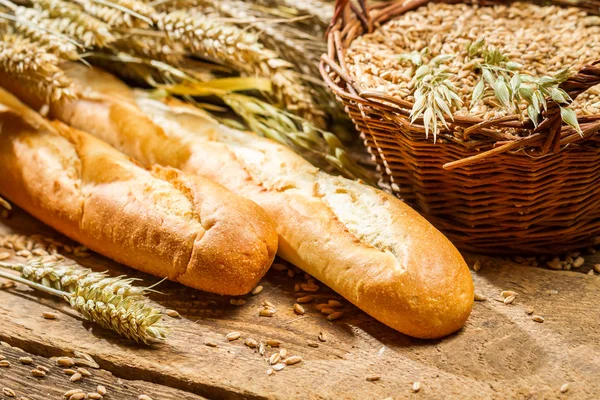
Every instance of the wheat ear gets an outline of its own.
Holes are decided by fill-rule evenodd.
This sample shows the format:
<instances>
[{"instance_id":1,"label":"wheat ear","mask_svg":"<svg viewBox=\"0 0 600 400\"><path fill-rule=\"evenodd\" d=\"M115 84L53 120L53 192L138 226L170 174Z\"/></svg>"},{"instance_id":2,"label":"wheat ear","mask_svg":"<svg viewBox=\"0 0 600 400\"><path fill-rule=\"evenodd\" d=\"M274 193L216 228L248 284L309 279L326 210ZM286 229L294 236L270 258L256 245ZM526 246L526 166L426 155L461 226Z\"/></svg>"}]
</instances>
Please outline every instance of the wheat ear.
<instances>
[{"instance_id":1,"label":"wheat ear","mask_svg":"<svg viewBox=\"0 0 600 400\"><path fill-rule=\"evenodd\" d=\"M33 89L48 101L54 101L62 99L75 97L75 91L72 82L59 67L61 60L55 55L48 52L42 47L24 37L12 34L5 34L0 41L0 70L6 75L17 82Z\"/></svg>"},{"instance_id":2,"label":"wheat ear","mask_svg":"<svg viewBox=\"0 0 600 400\"><path fill-rule=\"evenodd\" d=\"M276 53L265 48L259 41L257 36L234 25L213 18L209 19L201 15L191 15L182 11L177 11L166 14L162 13L154 17L157 27L166 32L173 41L179 41L191 52L215 62L224 64L249 75L256 75L269 78L272 83L276 97L281 106L296 114L321 126L325 125L324 113L315 105L308 89L301 84L301 78L298 73L291 68L291 64L279 58Z\"/></svg>"},{"instance_id":3,"label":"wheat ear","mask_svg":"<svg viewBox=\"0 0 600 400\"><path fill-rule=\"evenodd\" d=\"M79 312L85 318L115 332L124 337L139 343L151 344L163 342L166 337L166 329L161 323L162 313L155 308L133 297L124 297L108 291L87 287L78 287L72 294L46 286L0 270L0 277L22 283L36 289L65 299L73 309Z\"/></svg>"},{"instance_id":4,"label":"wheat ear","mask_svg":"<svg viewBox=\"0 0 600 400\"><path fill-rule=\"evenodd\" d=\"M111 33L110 28L106 23L87 14L84 11L79 5L62 0L34 0L33 4L36 9L42 10L52 19L51 26L55 29L77 40L86 47L90 47L94 46L101 47L105 47L116 40L116 37Z\"/></svg>"}]
</instances>

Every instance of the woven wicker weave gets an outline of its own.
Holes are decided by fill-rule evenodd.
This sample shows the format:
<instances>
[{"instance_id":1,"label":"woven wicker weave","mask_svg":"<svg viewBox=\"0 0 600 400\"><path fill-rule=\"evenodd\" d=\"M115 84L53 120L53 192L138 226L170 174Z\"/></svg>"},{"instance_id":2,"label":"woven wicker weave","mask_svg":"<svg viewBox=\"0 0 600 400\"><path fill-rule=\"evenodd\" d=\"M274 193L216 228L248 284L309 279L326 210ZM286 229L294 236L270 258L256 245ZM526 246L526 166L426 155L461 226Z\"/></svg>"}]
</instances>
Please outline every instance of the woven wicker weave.
<instances>
[{"instance_id":1,"label":"woven wicker weave","mask_svg":"<svg viewBox=\"0 0 600 400\"><path fill-rule=\"evenodd\" d=\"M442 131L442 139L435 143L426 137L422 119L410 124L408 117L413 104L378 92L362 89L348 73L343 54L354 39L397 16L435 0L416 0L387 3L368 8L362 0L360 8L351 2L338 0L335 19L328 35L328 54L323 55L320 67L323 78L345 106L380 168L386 185L398 196L413 206L441 230L460 248L470 251L500 254L529 253L534 254L564 251L600 243L600 134L600 115L587 116L579 119L583 137L562 122L558 106L554 103L542 114L538 128L513 116L487 120L456 116L449 130ZM583 68L560 86L574 99L585 90L600 83L600 53L599 61ZM592 14L600 14L600 1L566 0L536 2L542 4L577 6ZM439 0L448 3L465 3L483 6L508 3L505 1L473 1ZM524 130L518 138L505 133L506 127Z\"/></svg>"}]
</instances>

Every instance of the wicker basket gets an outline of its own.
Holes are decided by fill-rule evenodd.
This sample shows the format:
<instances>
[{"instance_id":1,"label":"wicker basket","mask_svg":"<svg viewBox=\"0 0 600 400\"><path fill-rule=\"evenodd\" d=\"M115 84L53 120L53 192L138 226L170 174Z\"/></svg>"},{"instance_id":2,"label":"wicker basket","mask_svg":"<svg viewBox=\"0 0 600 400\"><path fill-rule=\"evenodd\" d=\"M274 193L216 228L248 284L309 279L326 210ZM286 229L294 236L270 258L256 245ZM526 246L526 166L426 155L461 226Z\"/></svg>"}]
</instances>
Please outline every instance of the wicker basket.
<instances>
[{"instance_id":1,"label":"wicker basket","mask_svg":"<svg viewBox=\"0 0 600 400\"><path fill-rule=\"evenodd\" d=\"M322 56L321 74L329 86L342 102L359 130L369 151L374 157L382 173L384 184L420 212L449 237L459 248L470 251L498 254L535 254L564 251L600 243L600 134L600 114L579 119L583 137L563 123L557 106L550 106L541 117L538 129L514 116L485 120L475 118L457 117L436 143L426 137L421 119L411 125L408 116L413 104L378 92L362 90L345 68L344 52L354 39L395 17L424 5L433 0L418 0L380 4L370 9L363 4L360 9L352 2L338 0L335 19L328 35L328 54ZM587 89L600 83L600 67L594 63L583 68L561 86L573 99ZM581 7L591 14L600 14L600 1L565 1L540 2ZM501 130L508 127L527 129L526 134L517 139L508 140ZM496 1L461 1L468 4L489 5L506 4L506 0ZM461 3L456 0L445 0L446 3Z\"/></svg>"}]
</instances>

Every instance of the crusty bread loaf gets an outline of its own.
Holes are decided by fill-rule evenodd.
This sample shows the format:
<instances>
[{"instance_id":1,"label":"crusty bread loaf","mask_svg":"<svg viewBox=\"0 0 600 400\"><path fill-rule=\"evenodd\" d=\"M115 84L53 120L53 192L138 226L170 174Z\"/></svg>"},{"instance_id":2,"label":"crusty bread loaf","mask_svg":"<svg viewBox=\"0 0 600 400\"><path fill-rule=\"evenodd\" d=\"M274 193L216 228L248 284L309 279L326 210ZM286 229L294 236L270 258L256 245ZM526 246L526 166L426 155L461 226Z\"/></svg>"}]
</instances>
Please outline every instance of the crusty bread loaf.
<instances>
[{"instance_id":1,"label":"crusty bread loaf","mask_svg":"<svg viewBox=\"0 0 600 400\"><path fill-rule=\"evenodd\" d=\"M57 122L51 123L27 108L0 88L0 193L36 217L69 237L106 256L136 269L173 280L198 289L229 295L240 295L249 292L269 268L277 250L277 234L271 221L262 209L247 199L234 195L221 186L207 179L185 174L173 168L154 166L149 170L140 167L123 154L92 136Z\"/></svg>"},{"instance_id":2,"label":"crusty bread loaf","mask_svg":"<svg viewBox=\"0 0 600 400\"><path fill-rule=\"evenodd\" d=\"M57 118L100 137L146 165L157 164L168 165L211 178L231 190L253 200L271 215L279 231L279 255L303 269L382 322L408 335L424 338L435 338L447 335L459 329L465 322L471 310L474 295L472 279L463 258L450 242L421 216L392 195L354 181L330 176L318 170L284 146L249 133L224 127L198 109L175 100L158 101L118 83L112 76L97 70L71 66L68 72L80 87L82 98L68 103L51 105L51 111Z\"/></svg>"}]
</instances>

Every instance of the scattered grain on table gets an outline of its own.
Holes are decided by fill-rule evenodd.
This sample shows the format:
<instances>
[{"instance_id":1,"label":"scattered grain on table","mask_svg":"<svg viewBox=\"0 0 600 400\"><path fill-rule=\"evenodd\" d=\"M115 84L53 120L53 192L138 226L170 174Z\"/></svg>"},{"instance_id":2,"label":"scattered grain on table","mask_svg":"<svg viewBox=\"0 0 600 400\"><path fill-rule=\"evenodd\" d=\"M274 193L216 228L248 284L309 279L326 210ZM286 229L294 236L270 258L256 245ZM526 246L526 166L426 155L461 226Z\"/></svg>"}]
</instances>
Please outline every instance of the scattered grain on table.
<instances>
[{"instance_id":1,"label":"scattered grain on table","mask_svg":"<svg viewBox=\"0 0 600 400\"><path fill-rule=\"evenodd\" d=\"M342 312L335 312L333 313L328 315L327 318L330 321L336 320L342 317L344 313Z\"/></svg>"},{"instance_id":2,"label":"scattered grain on table","mask_svg":"<svg viewBox=\"0 0 600 400\"><path fill-rule=\"evenodd\" d=\"M418 381L413 382L412 391L416 393L420 391L421 387L421 383Z\"/></svg>"},{"instance_id":3,"label":"scattered grain on table","mask_svg":"<svg viewBox=\"0 0 600 400\"><path fill-rule=\"evenodd\" d=\"M285 364L288 365L294 365L299 363L303 361L301 357L299 356L291 356L285 359Z\"/></svg>"},{"instance_id":4,"label":"scattered grain on table","mask_svg":"<svg viewBox=\"0 0 600 400\"><path fill-rule=\"evenodd\" d=\"M62 367L70 367L74 365L75 365L75 361L72 358L68 357L60 357L56 359L57 364Z\"/></svg>"},{"instance_id":5,"label":"scattered grain on table","mask_svg":"<svg viewBox=\"0 0 600 400\"><path fill-rule=\"evenodd\" d=\"M251 294L255 296L256 295L260 294L263 290L263 286L262 285L258 285L252 290Z\"/></svg>"},{"instance_id":6,"label":"scattered grain on table","mask_svg":"<svg viewBox=\"0 0 600 400\"><path fill-rule=\"evenodd\" d=\"M42 315L43 318L46 319L52 320L57 319L57 314L52 312L43 312Z\"/></svg>"},{"instance_id":7,"label":"scattered grain on table","mask_svg":"<svg viewBox=\"0 0 600 400\"><path fill-rule=\"evenodd\" d=\"M532 320L539 323L543 323L545 320L545 318L541 316L537 315L533 315L532 318Z\"/></svg>"}]
</instances>

